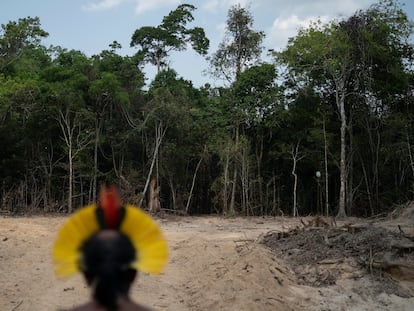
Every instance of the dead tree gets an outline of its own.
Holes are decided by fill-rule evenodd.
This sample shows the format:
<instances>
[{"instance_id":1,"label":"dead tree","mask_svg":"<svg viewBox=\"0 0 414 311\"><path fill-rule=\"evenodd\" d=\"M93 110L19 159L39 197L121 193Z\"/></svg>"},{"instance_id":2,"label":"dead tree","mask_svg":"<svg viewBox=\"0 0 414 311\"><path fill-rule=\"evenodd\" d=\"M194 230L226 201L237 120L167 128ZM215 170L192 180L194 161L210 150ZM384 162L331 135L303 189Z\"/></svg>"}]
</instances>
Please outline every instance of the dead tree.
<instances>
[{"instance_id":1,"label":"dead tree","mask_svg":"<svg viewBox=\"0 0 414 311\"><path fill-rule=\"evenodd\" d=\"M160 187L157 186L155 178L153 178L150 183L148 208L150 213L157 213L161 211L161 209L159 197Z\"/></svg>"},{"instance_id":2,"label":"dead tree","mask_svg":"<svg viewBox=\"0 0 414 311\"><path fill-rule=\"evenodd\" d=\"M293 216L298 216L297 201L297 185L298 177L296 173L296 168L297 164L300 160L304 158L304 155L300 155L299 150L300 142L299 140L294 148L292 145L291 154L293 162L292 172L291 172L294 177L293 197Z\"/></svg>"}]
</instances>

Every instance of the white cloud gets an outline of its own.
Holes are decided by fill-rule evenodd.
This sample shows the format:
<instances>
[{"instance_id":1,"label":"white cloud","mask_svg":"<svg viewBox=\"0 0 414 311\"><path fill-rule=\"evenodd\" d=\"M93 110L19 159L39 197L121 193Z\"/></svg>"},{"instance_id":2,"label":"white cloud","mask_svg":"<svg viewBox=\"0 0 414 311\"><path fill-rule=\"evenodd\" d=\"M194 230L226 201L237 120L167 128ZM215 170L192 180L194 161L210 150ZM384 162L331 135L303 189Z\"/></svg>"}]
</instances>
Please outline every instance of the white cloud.
<instances>
[{"instance_id":1,"label":"white cloud","mask_svg":"<svg viewBox=\"0 0 414 311\"><path fill-rule=\"evenodd\" d=\"M283 8L279 11L273 10L278 13L274 20L272 25L266 29L266 36L264 44L268 48L279 50L283 48L287 45L288 39L297 35L299 29L310 25L311 23L319 20L323 23L336 19L346 17L351 15L359 9L365 8L372 3L372 0L358 0L338 1L324 0L302 1L291 1L292 3L288 5L286 4L282 5L283 0L275 0L275 7Z\"/></svg>"},{"instance_id":2,"label":"white cloud","mask_svg":"<svg viewBox=\"0 0 414 311\"><path fill-rule=\"evenodd\" d=\"M208 0L210 1L206 1L206 3L201 7L204 9L210 11L215 11L217 8L220 2L219 0Z\"/></svg>"},{"instance_id":3,"label":"white cloud","mask_svg":"<svg viewBox=\"0 0 414 311\"><path fill-rule=\"evenodd\" d=\"M85 10L90 11L99 11L108 10L119 6L124 3L135 3L135 13L138 15L142 14L146 12L173 5L177 5L181 3L181 0L102 0L95 2L91 2L81 7Z\"/></svg>"},{"instance_id":4,"label":"white cloud","mask_svg":"<svg viewBox=\"0 0 414 311\"><path fill-rule=\"evenodd\" d=\"M215 12L219 10L227 10L232 6L238 4L242 7L246 7L250 3L249 0L206 0L208 1L203 1L205 2L202 7L203 9L208 11Z\"/></svg>"},{"instance_id":5,"label":"white cloud","mask_svg":"<svg viewBox=\"0 0 414 311\"><path fill-rule=\"evenodd\" d=\"M300 17L309 16L342 16L347 16L354 13L357 10L366 7L374 1L372 0L353 0L341 1L337 0L335 1L329 0L295 1L291 1L291 3L287 4L283 1L277 0L278 4L277 8L279 7L284 9L279 13L284 16L296 14Z\"/></svg>"},{"instance_id":6,"label":"white cloud","mask_svg":"<svg viewBox=\"0 0 414 311\"><path fill-rule=\"evenodd\" d=\"M90 11L94 11L105 10L113 8L120 5L123 1L124 0L101 0L100 2L96 3L89 3L81 7L85 10Z\"/></svg>"},{"instance_id":7,"label":"white cloud","mask_svg":"<svg viewBox=\"0 0 414 311\"><path fill-rule=\"evenodd\" d=\"M284 47L285 47L290 37L294 37L297 33L299 29L309 26L313 22L319 20L324 23L331 19L327 16L323 16L319 17L313 16L308 16L304 18L300 18L295 14L289 16L276 18L273 23L271 28L266 32L267 35L265 41L265 45L269 48L279 50Z\"/></svg>"},{"instance_id":8,"label":"white cloud","mask_svg":"<svg viewBox=\"0 0 414 311\"><path fill-rule=\"evenodd\" d=\"M181 0L135 0L136 4L135 12L138 15L145 13L145 12L168 6L181 4Z\"/></svg>"}]
</instances>

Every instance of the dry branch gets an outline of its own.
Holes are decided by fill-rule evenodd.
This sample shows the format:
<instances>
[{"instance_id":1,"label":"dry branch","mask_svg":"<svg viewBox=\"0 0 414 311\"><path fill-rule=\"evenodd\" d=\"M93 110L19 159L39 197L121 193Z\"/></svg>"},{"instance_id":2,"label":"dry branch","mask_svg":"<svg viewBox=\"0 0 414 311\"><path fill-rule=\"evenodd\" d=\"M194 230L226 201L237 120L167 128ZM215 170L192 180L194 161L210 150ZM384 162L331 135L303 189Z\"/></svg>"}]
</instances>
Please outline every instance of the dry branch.
<instances>
[{"instance_id":1,"label":"dry branch","mask_svg":"<svg viewBox=\"0 0 414 311\"><path fill-rule=\"evenodd\" d=\"M23 302L23 300L22 300L14 307L12 307L14 308L10 310L12 311L17 310L18 306L19 308L20 306Z\"/></svg>"}]
</instances>

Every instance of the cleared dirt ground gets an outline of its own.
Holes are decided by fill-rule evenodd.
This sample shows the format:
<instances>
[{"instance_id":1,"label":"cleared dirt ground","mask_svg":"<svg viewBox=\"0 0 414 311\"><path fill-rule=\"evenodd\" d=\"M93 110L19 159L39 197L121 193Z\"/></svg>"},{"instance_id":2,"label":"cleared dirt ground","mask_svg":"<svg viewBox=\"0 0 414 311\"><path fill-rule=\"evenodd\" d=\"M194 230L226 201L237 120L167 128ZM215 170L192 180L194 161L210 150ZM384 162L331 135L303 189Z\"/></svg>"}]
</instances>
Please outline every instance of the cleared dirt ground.
<instances>
[{"instance_id":1,"label":"cleared dirt ground","mask_svg":"<svg viewBox=\"0 0 414 311\"><path fill-rule=\"evenodd\" d=\"M334 261L335 268L339 271L332 282L312 284L303 281L303 271L288 261L293 258L272 250L262 243L264 236L271 232L285 232L302 226L300 219L275 217L263 218L175 217L157 218L169 242L170 258L165 274L157 276L140 275L133 287L131 294L134 300L159 310L341 310L414 310L414 284L412 280L394 280L388 276L374 275L346 261ZM10 217L3 214L0 219L0 310L35 311L55 310L75 306L88 300L89 292L80 276L62 280L54 277L50 253L55 234L67 216ZM399 218L384 220L373 225L396 229L398 224L404 230L414 229L413 219ZM398 290L383 290L377 285L383 282L398 283ZM316 276L319 272L319 263L308 267ZM361 221L353 219L353 224ZM332 264L325 261L322 265Z\"/></svg>"}]
</instances>

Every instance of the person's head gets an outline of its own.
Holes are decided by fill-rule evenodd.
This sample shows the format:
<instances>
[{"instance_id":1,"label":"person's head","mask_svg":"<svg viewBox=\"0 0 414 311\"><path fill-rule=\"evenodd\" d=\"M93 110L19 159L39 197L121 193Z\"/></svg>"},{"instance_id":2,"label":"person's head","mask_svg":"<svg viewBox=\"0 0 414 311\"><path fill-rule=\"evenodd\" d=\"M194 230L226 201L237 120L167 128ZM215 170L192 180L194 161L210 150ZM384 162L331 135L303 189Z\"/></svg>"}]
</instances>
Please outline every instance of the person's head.
<instances>
[{"instance_id":1,"label":"person's head","mask_svg":"<svg viewBox=\"0 0 414 311\"><path fill-rule=\"evenodd\" d=\"M94 299L101 305L111 310L117 310L117 301L120 296L127 296L130 287L136 275L136 270L130 268L131 263L135 260L136 255L134 247L130 240L121 232L114 230L101 230L90 237L82 246L82 256L80 266L88 284L92 288Z\"/></svg>"},{"instance_id":2,"label":"person's head","mask_svg":"<svg viewBox=\"0 0 414 311\"><path fill-rule=\"evenodd\" d=\"M154 220L144 211L136 206L121 203L121 199L115 188L111 186L108 190L104 188L101 190L99 203L86 206L80 209L68 218L60 229L53 247L52 255L55 266L55 271L58 276L69 276L79 272L83 273L97 303L112 311L117 310L117 305L120 297L126 297L132 282L136 276L137 271L152 274L158 274L162 272L167 262L168 256L168 246L160 228Z\"/></svg>"}]
</instances>

